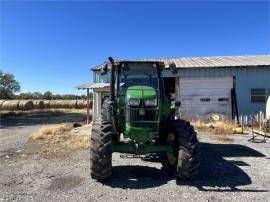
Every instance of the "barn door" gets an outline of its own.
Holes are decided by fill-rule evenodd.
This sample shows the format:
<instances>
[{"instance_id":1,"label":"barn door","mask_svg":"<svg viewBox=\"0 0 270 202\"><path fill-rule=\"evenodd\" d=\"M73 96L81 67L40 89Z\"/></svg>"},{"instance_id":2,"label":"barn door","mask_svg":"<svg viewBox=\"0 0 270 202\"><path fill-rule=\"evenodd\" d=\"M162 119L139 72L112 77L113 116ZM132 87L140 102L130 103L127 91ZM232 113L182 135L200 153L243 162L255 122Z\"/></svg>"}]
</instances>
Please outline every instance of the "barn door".
<instances>
[{"instance_id":1,"label":"barn door","mask_svg":"<svg viewBox=\"0 0 270 202\"><path fill-rule=\"evenodd\" d=\"M180 110L183 117L190 119L194 118L198 118L205 119L212 113L219 113L223 115L223 116L227 118L231 117L231 90L233 87L233 77L212 77L207 78L203 77L204 78L180 78L179 85L179 91L180 100L182 104Z\"/></svg>"}]
</instances>

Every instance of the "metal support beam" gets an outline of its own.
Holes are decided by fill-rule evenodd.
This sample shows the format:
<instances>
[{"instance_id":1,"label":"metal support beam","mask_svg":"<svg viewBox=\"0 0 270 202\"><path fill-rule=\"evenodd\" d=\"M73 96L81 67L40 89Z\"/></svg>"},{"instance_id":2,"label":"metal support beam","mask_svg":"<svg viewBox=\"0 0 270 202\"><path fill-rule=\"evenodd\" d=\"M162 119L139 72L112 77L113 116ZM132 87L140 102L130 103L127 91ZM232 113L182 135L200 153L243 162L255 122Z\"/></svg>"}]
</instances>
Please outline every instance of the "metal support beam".
<instances>
[{"instance_id":1,"label":"metal support beam","mask_svg":"<svg viewBox=\"0 0 270 202\"><path fill-rule=\"evenodd\" d=\"M89 110L90 106L89 95L89 90L87 87L87 124L89 124Z\"/></svg>"}]
</instances>

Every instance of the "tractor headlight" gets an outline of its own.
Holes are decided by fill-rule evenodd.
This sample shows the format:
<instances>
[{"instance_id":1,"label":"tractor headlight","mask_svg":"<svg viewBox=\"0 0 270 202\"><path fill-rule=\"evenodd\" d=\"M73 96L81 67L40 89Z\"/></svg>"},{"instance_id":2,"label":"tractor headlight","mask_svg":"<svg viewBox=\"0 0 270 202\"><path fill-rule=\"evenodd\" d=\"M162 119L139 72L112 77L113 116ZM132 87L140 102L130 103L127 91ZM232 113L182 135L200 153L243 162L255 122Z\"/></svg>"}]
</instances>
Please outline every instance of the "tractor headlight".
<instances>
[{"instance_id":1,"label":"tractor headlight","mask_svg":"<svg viewBox=\"0 0 270 202\"><path fill-rule=\"evenodd\" d=\"M130 106L139 106L140 104L140 99L127 99L127 105Z\"/></svg>"},{"instance_id":2,"label":"tractor headlight","mask_svg":"<svg viewBox=\"0 0 270 202\"><path fill-rule=\"evenodd\" d=\"M144 100L144 102L145 106L149 106L152 107L157 105L157 99L146 99L148 100Z\"/></svg>"}]
</instances>

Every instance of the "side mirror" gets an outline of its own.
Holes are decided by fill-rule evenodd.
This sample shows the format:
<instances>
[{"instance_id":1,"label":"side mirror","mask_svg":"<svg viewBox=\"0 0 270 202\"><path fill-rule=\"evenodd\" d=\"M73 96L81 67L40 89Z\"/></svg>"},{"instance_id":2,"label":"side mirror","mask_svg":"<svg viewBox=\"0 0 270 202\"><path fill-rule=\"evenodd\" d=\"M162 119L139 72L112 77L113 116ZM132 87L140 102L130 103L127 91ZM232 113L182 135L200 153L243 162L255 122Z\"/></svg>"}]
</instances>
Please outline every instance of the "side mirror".
<instances>
[{"instance_id":1,"label":"side mirror","mask_svg":"<svg viewBox=\"0 0 270 202\"><path fill-rule=\"evenodd\" d=\"M181 105L181 101L175 101L175 107L180 107Z\"/></svg>"},{"instance_id":2,"label":"side mirror","mask_svg":"<svg viewBox=\"0 0 270 202\"><path fill-rule=\"evenodd\" d=\"M171 69L172 73L173 74L177 74L176 64L174 62L169 64L169 68Z\"/></svg>"},{"instance_id":3,"label":"side mirror","mask_svg":"<svg viewBox=\"0 0 270 202\"><path fill-rule=\"evenodd\" d=\"M106 63L101 69L101 75L103 75L107 74L108 70L108 65Z\"/></svg>"}]
</instances>

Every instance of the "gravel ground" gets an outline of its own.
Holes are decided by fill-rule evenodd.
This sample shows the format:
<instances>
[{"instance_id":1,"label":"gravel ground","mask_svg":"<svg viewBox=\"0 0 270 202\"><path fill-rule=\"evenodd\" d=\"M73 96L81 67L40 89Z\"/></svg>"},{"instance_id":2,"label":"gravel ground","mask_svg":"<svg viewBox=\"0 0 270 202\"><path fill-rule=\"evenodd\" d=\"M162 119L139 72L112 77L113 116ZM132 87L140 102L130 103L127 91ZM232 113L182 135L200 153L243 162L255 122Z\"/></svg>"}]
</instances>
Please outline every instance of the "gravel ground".
<instances>
[{"instance_id":1,"label":"gravel ground","mask_svg":"<svg viewBox=\"0 0 270 202\"><path fill-rule=\"evenodd\" d=\"M68 156L55 158L44 158L35 153L35 148L30 147L26 142L33 131L42 126L40 122L23 126L2 123L2 127L0 130L0 201L121 201L180 201L184 200L193 201L270 201L270 140L266 143L253 143L246 141L252 136L248 135L236 135L230 143L217 140L207 133L199 133L199 138L201 142L202 156L202 165L199 174L192 179L188 180L178 180L170 179L166 173L161 169L161 165L156 158L146 160L136 159L122 159L118 153L113 154L113 175L112 179L103 184L97 182L90 178L89 167L89 151L85 150L77 151Z\"/></svg>"}]
</instances>

